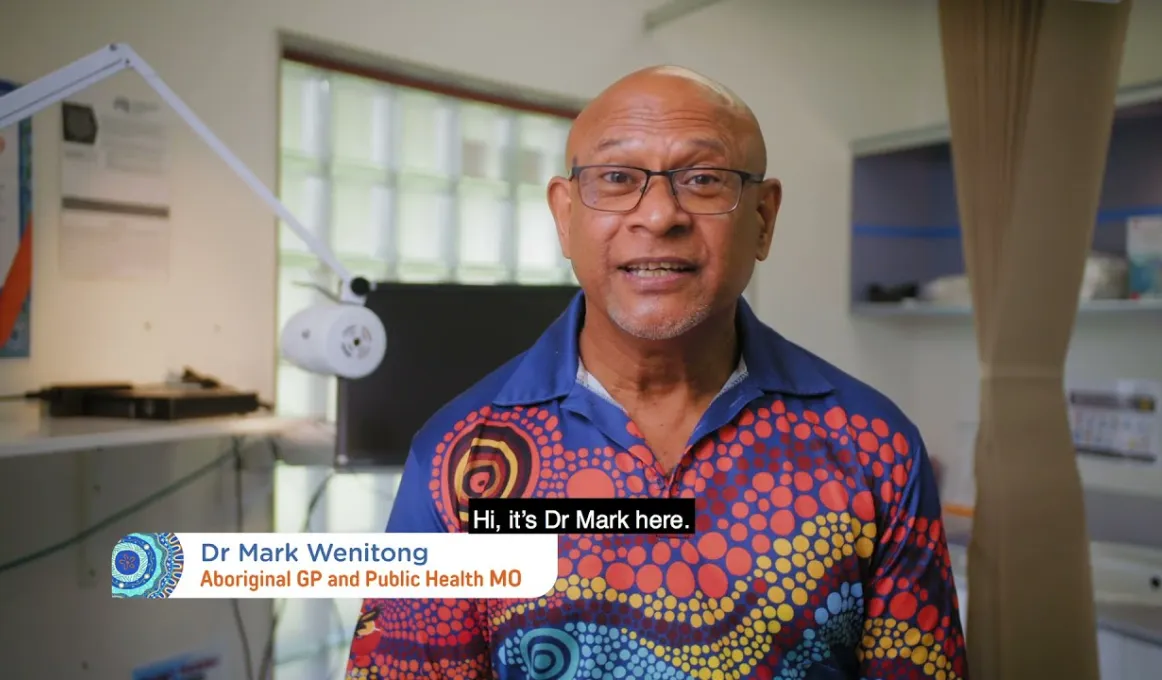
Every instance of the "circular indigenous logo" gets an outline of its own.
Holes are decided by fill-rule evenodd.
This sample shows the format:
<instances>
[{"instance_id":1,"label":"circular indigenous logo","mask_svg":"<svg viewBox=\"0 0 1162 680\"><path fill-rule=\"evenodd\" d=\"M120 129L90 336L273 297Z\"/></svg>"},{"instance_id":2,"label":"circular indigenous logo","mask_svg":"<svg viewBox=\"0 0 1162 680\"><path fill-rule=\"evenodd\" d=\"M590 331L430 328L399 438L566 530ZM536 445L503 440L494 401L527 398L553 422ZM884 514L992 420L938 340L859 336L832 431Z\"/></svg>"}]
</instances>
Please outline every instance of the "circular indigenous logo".
<instances>
[{"instance_id":1,"label":"circular indigenous logo","mask_svg":"<svg viewBox=\"0 0 1162 680\"><path fill-rule=\"evenodd\" d=\"M113 547L111 564L112 578L112 594L114 598L141 598L156 599L169 598L180 580L184 567L184 553L178 537L172 533L147 534L135 533L124 537Z\"/></svg>"}]
</instances>

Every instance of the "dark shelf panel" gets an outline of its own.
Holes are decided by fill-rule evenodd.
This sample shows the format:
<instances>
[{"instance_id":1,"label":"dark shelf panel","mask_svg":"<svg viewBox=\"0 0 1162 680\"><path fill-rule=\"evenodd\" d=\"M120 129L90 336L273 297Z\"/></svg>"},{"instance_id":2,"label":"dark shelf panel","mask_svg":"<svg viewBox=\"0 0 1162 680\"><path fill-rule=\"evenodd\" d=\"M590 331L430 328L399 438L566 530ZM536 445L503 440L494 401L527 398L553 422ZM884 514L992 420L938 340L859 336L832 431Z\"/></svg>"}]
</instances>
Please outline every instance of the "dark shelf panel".
<instances>
[{"instance_id":1,"label":"dark shelf panel","mask_svg":"<svg viewBox=\"0 0 1162 680\"><path fill-rule=\"evenodd\" d=\"M908 226L872 224L855 224L852 232L859 236L881 238L959 239L961 231L959 225ZM1096 222L1097 228L1121 228L1129 218L1144 216L1162 216L1162 205L1137 208L1128 208L1105 210L1099 213Z\"/></svg>"},{"instance_id":2,"label":"dark shelf panel","mask_svg":"<svg viewBox=\"0 0 1162 680\"><path fill-rule=\"evenodd\" d=\"M852 313L858 316L871 317L967 317L971 315L972 310L969 306L941 304L918 301L909 301L900 303L858 302L852 305ZM1162 299L1143 299L1139 300L1097 300L1085 302L1078 306L1079 315L1114 314L1137 314L1162 315Z\"/></svg>"}]
</instances>

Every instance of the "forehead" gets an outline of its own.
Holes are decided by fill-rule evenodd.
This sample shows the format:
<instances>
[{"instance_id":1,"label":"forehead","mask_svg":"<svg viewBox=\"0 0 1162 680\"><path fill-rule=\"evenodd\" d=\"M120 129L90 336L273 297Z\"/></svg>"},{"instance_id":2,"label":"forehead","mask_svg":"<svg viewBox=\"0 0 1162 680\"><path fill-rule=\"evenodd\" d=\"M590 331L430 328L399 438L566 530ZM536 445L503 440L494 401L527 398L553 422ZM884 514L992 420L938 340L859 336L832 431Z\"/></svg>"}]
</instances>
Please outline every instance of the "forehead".
<instances>
[{"instance_id":1,"label":"forehead","mask_svg":"<svg viewBox=\"0 0 1162 680\"><path fill-rule=\"evenodd\" d=\"M639 96L614 102L593 112L593 116L578 133L573 149L575 154L601 158L634 154L657 154L685 156L713 157L728 161L743 160L745 137L736 115L725 107L700 97L675 97Z\"/></svg>"}]
</instances>

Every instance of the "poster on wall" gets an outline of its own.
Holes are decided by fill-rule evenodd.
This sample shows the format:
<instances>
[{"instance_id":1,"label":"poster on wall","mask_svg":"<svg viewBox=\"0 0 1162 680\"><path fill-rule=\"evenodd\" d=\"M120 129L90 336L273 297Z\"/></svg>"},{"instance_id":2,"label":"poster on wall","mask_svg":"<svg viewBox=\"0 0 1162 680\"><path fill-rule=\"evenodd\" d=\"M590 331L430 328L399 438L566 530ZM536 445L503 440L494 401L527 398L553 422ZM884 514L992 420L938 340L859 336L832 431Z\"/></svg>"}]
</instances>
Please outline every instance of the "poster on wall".
<instances>
[{"instance_id":1,"label":"poster on wall","mask_svg":"<svg viewBox=\"0 0 1162 680\"><path fill-rule=\"evenodd\" d=\"M30 325L32 269L32 196L31 155L32 130L31 121L27 119L6 129L0 129L0 358L26 358L30 356ZM16 84L0 80L0 96L17 88Z\"/></svg>"},{"instance_id":2,"label":"poster on wall","mask_svg":"<svg viewBox=\"0 0 1162 680\"><path fill-rule=\"evenodd\" d=\"M130 88L125 80L117 77L94 85L61 104L61 206L59 252L61 274L69 279L164 282L169 276L170 252L170 153L166 104L155 94L135 94L139 88Z\"/></svg>"},{"instance_id":3,"label":"poster on wall","mask_svg":"<svg viewBox=\"0 0 1162 680\"><path fill-rule=\"evenodd\" d=\"M134 669L131 676L132 680L228 680L221 653L213 648L209 650L185 653L167 659L151 662Z\"/></svg>"}]
</instances>

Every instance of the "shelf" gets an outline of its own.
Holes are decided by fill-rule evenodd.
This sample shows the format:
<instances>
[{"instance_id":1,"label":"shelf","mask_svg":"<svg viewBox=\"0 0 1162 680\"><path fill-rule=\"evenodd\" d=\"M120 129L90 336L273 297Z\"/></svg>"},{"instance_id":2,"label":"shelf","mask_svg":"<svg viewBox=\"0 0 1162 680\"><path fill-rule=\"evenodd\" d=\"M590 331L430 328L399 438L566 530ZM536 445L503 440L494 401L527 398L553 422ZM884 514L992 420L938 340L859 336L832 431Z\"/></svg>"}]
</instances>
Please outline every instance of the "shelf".
<instances>
[{"instance_id":1,"label":"shelf","mask_svg":"<svg viewBox=\"0 0 1162 680\"><path fill-rule=\"evenodd\" d=\"M875 224L855 224L852 232L857 236L884 238L952 239L960 239L961 233L959 225L940 225L918 226ZM1124 226L1124 222L1134 217L1155 216L1162 216L1162 206L1145 206L1130 208L1104 210L1097 215L1096 228L1120 227Z\"/></svg>"},{"instance_id":2,"label":"shelf","mask_svg":"<svg viewBox=\"0 0 1162 680\"><path fill-rule=\"evenodd\" d=\"M303 419L287 418L263 414L178 421L155 421L107 418L41 418L39 406L33 403L0 404L0 459L28 456L180 442L241 436L276 436L302 426Z\"/></svg>"},{"instance_id":3,"label":"shelf","mask_svg":"<svg viewBox=\"0 0 1162 680\"><path fill-rule=\"evenodd\" d=\"M873 287L886 289L919 285L965 274L965 259L951 146L947 137L928 130L868 145L856 144L852 166L851 239L848 282L852 313L864 316L969 316L968 308L926 304L865 304ZM1127 258L1127 222L1134 217L1162 217L1162 82L1158 87L1134 90L1132 98L1119 97L1119 107L1112 127L1099 203L1095 211L1090 253ZM1158 304L1124 301L1103 301L1083 306L1082 313L1157 313Z\"/></svg>"},{"instance_id":4,"label":"shelf","mask_svg":"<svg viewBox=\"0 0 1162 680\"><path fill-rule=\"evenodd\" d=\"M971 315L971 307L914 301L900 303L857 302L851 307L852 314L865 317L966 317ZM1078 310L1080 315L1107 314L1162 314L1162 299L1148 299L1144 300L1099 300L1082 303Z\"/></svg>"}]
</instances>

